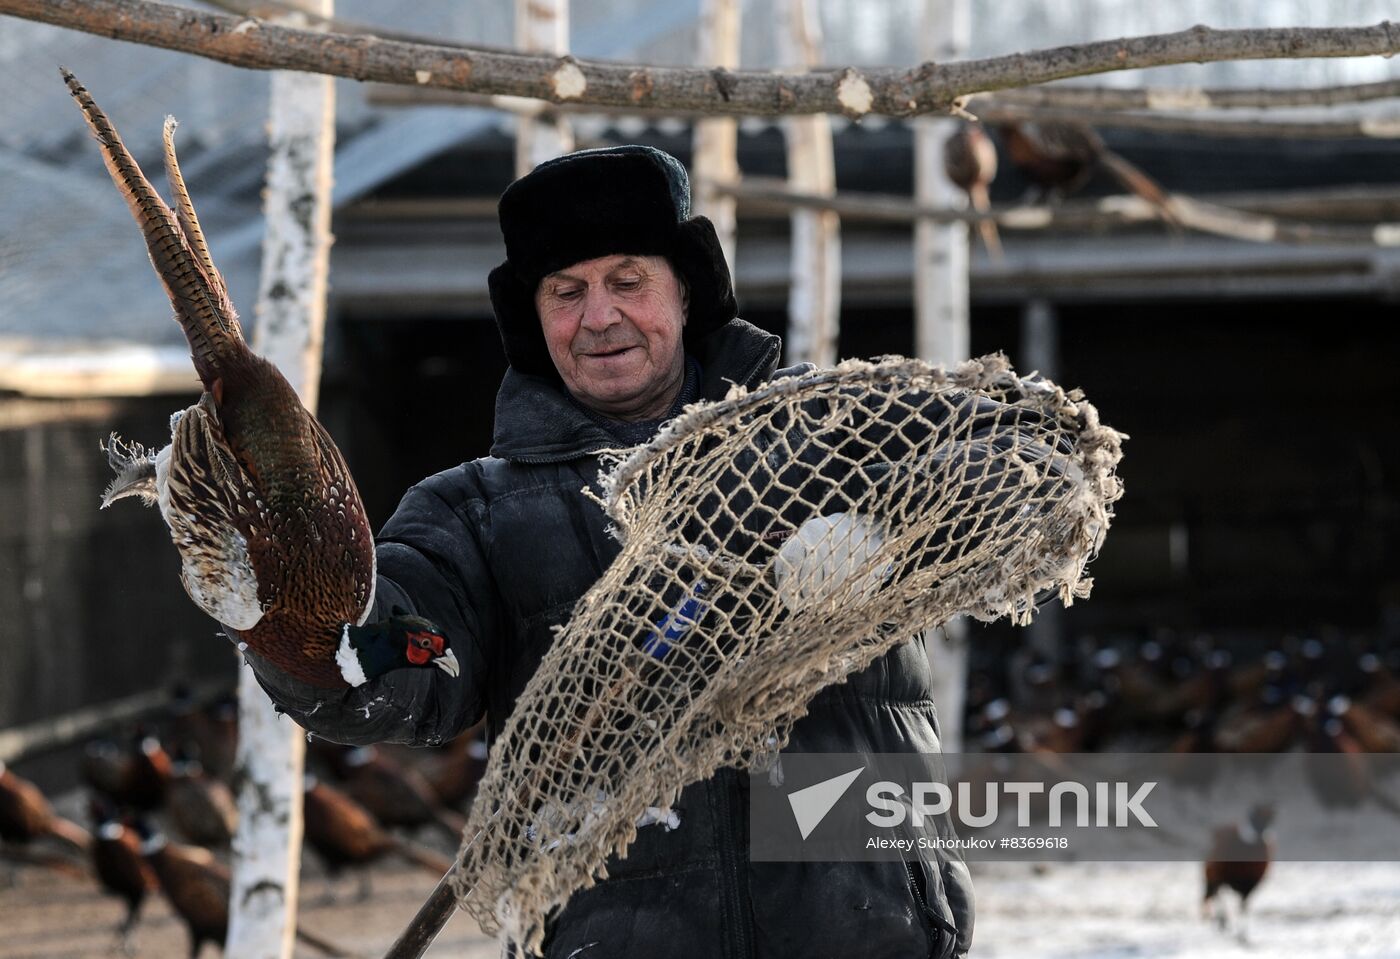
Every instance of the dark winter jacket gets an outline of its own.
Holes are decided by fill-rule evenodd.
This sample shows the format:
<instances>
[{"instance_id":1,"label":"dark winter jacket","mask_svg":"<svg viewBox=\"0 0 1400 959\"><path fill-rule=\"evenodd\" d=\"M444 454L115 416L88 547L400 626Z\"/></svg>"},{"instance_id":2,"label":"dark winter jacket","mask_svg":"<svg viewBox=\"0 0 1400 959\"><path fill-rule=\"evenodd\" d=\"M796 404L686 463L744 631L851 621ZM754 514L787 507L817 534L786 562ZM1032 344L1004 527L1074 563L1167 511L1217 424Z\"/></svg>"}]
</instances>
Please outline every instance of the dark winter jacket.
<instances>
[{"instance_id":1,"label":"dark winter jacket","mask_svg":"<svg viewBox=\"0 0 1400 959\"><path fill-rule=\"evenodd\" d=\"M493 454L426 479L409 491L379 537L376 618L396 604L426 616L445 630L463 667L457 679L435 669L401 669L351 691L315 689L292 680L257 658L249 657L272 698L308 730L347 744L392 741L429 745L449 739L485 714L493 737L578 598L596 581L620 550L599 507L580 492L596 480L599 450L619 446L602 424L582 413L554 381L509 370L498 393ZM614 957L946 957L966 953L972 937L973 903L969 876L961 860L944 860L939 868L898 863L773 863L748 861L748 774L729 768L684 790L675 806L678 828L641 827L625 859L608 862L608 879L575 895L553 924L546 942L547 956ZM791 733L790 752L935 752L940 748L928 660L921 639L898 647L846 682L822 691ZM734 381L751 387L775 375L781 341L736 319L701 342L701 396L718 399Z\"/></svg>"}]
</instances>

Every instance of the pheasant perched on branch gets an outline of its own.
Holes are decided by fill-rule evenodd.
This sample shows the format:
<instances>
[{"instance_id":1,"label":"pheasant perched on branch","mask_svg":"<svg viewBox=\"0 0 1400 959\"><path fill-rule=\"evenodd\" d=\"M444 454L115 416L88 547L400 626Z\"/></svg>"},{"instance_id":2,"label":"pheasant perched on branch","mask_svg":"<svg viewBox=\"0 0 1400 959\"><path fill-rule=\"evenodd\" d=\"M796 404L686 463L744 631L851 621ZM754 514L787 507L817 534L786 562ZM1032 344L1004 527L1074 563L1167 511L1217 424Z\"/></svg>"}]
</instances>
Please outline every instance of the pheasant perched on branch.
<instances>
[{"instance_id":1,"label":"pheasant perched on branch","mask_svg":"<svg viewBox=\"0 0 1400 959\"><path fill-rule=\"evenodd\" d=\"M965 123L944 142L944 169L948 179L966 193L975 211L986 214L990 211L989 188L997 173L998 160L996 148L980 124ZM976 225L990 258L995 262L1002 261L1002 249L996 222L985 218Z\"/></svg>"},{"instance_id":2,"label":"pheasant perched on branch","mask_svg":"<svg viewBox=\"0 0 1400 959\"><path fill-rule=\"evenodd\" d=\"M1018 123L1004 124L1000 129L1010 160L1027 178L1046 195L1067 196L1082 188L1101 165L1124 187L1152 205L1164 221L1173 226L1179 226L1179 219L1174 212L1167 192L1143 171L1107 147L1096 131L1087 124L1070 122Z\"/></svg>"},{"instance_id":3,"label":"pheasant perched on branch","mask_svg":"<svg viewBox=\"0 0 1400 959\"><path fill-rule=\"evenodd\" d=\"M112 124L77 80L65 70L63 76L97 139L109 171L143 231L152 260L186 336L204 392L196 404L172 417L172 443L156 452L112 438L107 453L118 476L104 495L103 506L131 495L159 508L182 560L181 581L196 605L228 627L229 633L293 677L321 687L359 685L392 668L433 664L456 676L459 664L443 635L425 620L399 615L370 626L375 578L374 543L360 497L339 450L275 366L248 348L222 278L213 263L181 175L173 147L174 120L168 117L164 128L165 167L175 201L173 210L162 200L125 147Z\"/></svg>"}]
</instances>

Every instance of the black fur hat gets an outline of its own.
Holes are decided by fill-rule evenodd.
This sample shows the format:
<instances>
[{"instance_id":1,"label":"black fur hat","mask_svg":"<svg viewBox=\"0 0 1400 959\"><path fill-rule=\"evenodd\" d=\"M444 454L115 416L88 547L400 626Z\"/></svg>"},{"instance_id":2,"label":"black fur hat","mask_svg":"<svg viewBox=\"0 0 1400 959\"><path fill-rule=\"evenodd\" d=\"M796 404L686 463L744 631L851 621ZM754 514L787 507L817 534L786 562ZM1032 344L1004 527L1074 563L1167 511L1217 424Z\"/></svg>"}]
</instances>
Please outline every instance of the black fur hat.
<instances>
[{"instance_id":1,"label":"black fur hat","mask_svg":"<svg viewBox=\"0 0 1400 959\"><path fill-rule=\"evenodd\" d=\"M689 311L684 337L688 346L732 320L738 313L729 272L714 226L706 217L691 216L689 178L680 162L665 152L646 146L630 145L575 152L543 163L510 185L502 195L497 209L508 258L489 275L489 290L507 358L518 372L556 376L533 301L539 281L546 275L578 262L614 254L660 255L667 257L689 287Z\"/></svg>"}]
</instances>

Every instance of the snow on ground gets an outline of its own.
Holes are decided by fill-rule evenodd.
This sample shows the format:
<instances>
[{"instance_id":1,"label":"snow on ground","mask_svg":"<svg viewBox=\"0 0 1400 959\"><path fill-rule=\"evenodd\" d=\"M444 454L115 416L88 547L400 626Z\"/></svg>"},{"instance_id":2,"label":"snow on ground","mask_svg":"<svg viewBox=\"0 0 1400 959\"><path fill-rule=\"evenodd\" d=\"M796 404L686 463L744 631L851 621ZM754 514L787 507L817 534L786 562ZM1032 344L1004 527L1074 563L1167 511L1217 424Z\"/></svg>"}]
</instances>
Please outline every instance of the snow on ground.
<instances>
[{"instance_id":1,"label":"snow on ground","mask_svg":"<svg viewBox=\"0 0 1400 959\"><path fill-rule=\"evenodd\" d=\"M1191 863L973 864L978 908L973 959L1140 959L1270 959L1275 956L1317 959L1375 959L1400 956L1400 863L1318 863L1276 862L1250 899L1246 943L1200 916L1201 865ZM1226 891L1232 920L1239 900Z\"/></svg>"}]
</instances>

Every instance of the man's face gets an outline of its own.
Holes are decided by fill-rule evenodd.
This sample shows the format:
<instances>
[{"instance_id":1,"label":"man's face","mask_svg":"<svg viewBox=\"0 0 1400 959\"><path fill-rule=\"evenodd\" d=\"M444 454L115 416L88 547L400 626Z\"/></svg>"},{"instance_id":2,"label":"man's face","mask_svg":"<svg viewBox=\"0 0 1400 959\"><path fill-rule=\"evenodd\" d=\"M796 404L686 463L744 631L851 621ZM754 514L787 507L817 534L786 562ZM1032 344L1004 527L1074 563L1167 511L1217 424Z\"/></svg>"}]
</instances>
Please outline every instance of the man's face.
<instances>
[{"instance_id":1,"label":"man's face","mask_svg":"<svg viewBox=\"0 0 1400 959\"><path fill-rule=\"evenodd\" d=\"M578 263L542 278L534 298L551 358L573 398L602 414L624 420L655 419L666 414L685 380L682 335L689 300L683 285L663 256L611 255Z\"/></svg>"}]
</instances>

